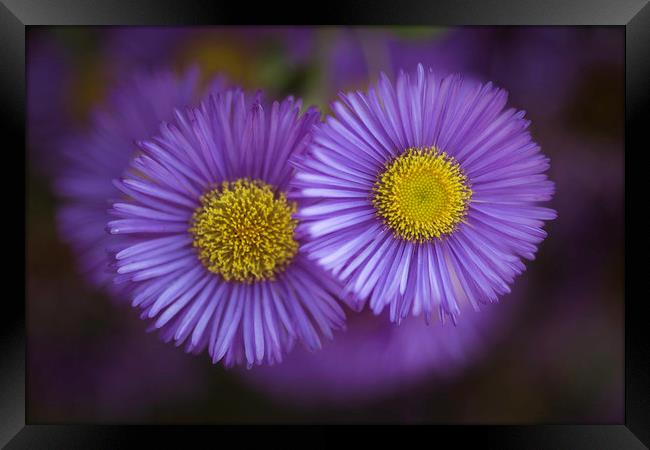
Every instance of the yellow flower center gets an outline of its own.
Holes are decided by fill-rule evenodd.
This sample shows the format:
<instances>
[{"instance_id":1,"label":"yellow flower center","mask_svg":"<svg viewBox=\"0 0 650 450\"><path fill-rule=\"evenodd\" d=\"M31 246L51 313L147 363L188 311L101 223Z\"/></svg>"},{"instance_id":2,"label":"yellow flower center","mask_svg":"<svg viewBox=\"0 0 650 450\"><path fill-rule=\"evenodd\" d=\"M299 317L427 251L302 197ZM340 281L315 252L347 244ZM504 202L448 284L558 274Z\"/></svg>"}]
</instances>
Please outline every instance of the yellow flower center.
<instances>
[{"instance_id":1,"label":"yellow flower center","mask_svg":"<svg viewBox=\"0 0 650 450\"><path fill-rule=\"evenodd\" d=\"M472 192L468 185L468 181L456 160L432 147L427 148L410 148L388 164L375 183L373 203L379 215L396 236L410 241L423 242L453 232L465 216Z\"/></svg>"},{"instance_id":2,"label":"yellow flower center","mask_svg":"<svg viewBox=\"0 0 650 450\"><path fill-rule=\"evenodd\" d=\"M210 191L201 197L199 206L192 216L190 231L193 236L193 244L198 250L199 259L208 270L222 276L225 280L252 283L258 281L273 279L276 274L284 270L294 257L298 249L298 244L294 237L294 230L298 222L291 215L296 212L296 204L288 202L283 193L275 194L270 185L258 180L239 179L234 182L224 182L221 187Z\"/></svg>"}]
</instances>

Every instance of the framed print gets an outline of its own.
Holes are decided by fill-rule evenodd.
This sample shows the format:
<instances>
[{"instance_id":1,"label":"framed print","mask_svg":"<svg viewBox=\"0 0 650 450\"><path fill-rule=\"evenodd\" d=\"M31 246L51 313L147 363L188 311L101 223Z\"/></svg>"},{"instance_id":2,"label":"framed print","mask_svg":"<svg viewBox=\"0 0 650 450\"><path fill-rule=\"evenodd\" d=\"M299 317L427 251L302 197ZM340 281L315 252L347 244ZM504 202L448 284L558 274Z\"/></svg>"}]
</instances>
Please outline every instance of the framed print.
<instances>
[{"instance_id":1,"label":"framed print","mask_svg":"<svg viewBox=\"0 0 650 450\"><path fill-rule=\"evenodd\" d=\"M322 16L291 19L263 15L268 23L246 24L246 10L201 2L4 1L1 10L3 122L8 138L5 166L7 243L17 244L6 279L20 284L19 295L6 295L1 353L0 442L8 448L114 448L139 444L181 446L189 438L213 439L216 434L276 440L303 447L306 433L323 438L354 424L374 435L420 433L489 448L648 448L648 349L640 298L633 294L630 255L640 251L630 234L633 172L643 165L629 162L648 145L642 117L647 110L650 8L646 2L480 2L320 5Z\"/></svg>"}]
</instances>

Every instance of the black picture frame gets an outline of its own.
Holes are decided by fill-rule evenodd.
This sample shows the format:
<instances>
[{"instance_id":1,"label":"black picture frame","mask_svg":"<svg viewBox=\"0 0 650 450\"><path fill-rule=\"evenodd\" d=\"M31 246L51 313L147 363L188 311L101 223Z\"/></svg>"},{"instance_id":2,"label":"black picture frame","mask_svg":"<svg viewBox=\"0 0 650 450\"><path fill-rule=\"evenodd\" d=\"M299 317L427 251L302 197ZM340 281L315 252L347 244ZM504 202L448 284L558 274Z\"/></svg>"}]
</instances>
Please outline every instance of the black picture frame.
<instances>
[{"instance_id":1,"label":"black picture frame","mask_svg":"<svg viewBox=\"0 0 650 450\"><path fill-rule=\"evenodd\" d=\"M537 1L531 0L463 0L421 3L403 0L399 2L365 1L345 4L327 3L327 7L315 4L303 9L303 21L320 24L503 25L605 25L625 27L626 47L626 160L626 190L625 361L625 423L607 425L589 424L518 426L433 426L433 430L418 429L436 442L451 440L456 448L473 445L489 448L546 449L627 449L646 448L650 443L650 364L650 339L646 337L647 319L641 312L646 298L632 296L631 253L641 250L630 248L631 200L631 172L641 169L631 164L629 155L650 149L646 123L650 85L650 7L647 0L582 0L578 1L556 0ZM3 140L7 145L4 154L13 153L16 160L5 160L4 191L16 203L4 206L23 213L23 221L12 222L5 234L16 247L5 273L5 280L18 284L17 294L4 294L0 323L0 444L11 448L119 448L142 441L148 447L187 444L187 438L223 439L223 432L254 434L236 427L135 427L76 425L36 425L27 423L25 396L25 312L20 293L25 299L25 197L17 195L17 185L26 188L26 154L19 151L25 148L25 40L27 27L42 25L201 25L264 20L282 24L296 23L275 3L276 15L252 5L227 5L223 2L158 0L119 2L88 0L2 0L0 7L0 89L2 101L0 107ZM393 432L403 439L404 432L384 425L371 430L374 437ZM328 437L329 431L320 427L301 427L302 431ZM276 429L263 428L264 439L274 439ZM282 443L286 447L297 441L297 432L282 433L295 439ZM324 443L319 438L301 446Z\"/></svg>"}]
</instances>

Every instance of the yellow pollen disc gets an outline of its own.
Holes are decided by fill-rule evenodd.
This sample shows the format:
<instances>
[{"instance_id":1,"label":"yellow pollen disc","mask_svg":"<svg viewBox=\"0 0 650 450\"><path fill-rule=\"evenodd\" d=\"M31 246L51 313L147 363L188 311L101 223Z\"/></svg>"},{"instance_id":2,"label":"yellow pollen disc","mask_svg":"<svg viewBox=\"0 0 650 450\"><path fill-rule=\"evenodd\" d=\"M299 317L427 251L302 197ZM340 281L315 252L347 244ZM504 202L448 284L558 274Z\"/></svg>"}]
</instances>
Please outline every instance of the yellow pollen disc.
<instances>
[{"instance_id":1,"label":"yellow pollen disc","mask_svg":"<svg viewBox=\"0 0 650 450\"><path fill-rule=\"evenodd\" d=\"M456 160L432 147L427 148L410 148L388 164L375 183L373 203L378 214L397 237L416 242L423 242L453 232L465 217L472 193L468 185L468 181Z\"/></svg>"},{"instance_id":2,"label":"yellow pollen disc","mask_svg":"<svg viewBox=\"0 0 650 450\"><path fill-rule=\"evenodd\" d=\"M284 194L275 194L270 185L258 180L239 179L234 182L224 182L221 187L210 191L201 197L199 206L193 214L189 231L193 236L193 244L198 250L199 259L207 269L222 276L225 280L251 283L258 281L273 279L276 274L284 270L298 251L298 244L294 237L294 230L298 222L291 215L296 212L296 204L288 202Z\"/></svg>"}]
</instances>

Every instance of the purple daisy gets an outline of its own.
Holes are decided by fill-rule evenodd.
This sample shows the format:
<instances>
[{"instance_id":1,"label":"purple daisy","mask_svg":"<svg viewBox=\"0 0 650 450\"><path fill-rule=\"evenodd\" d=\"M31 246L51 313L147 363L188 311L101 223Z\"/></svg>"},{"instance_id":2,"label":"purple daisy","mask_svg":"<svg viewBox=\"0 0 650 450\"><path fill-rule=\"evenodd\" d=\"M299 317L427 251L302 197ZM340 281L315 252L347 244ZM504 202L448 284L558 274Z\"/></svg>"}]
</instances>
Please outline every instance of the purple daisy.
<instances>
[{"instance_id":1,"label":"purple daisy","mask_svg":"<svg viewBox=\"0 0 650 450\"><path fill-rule=\"evenodd\" d=\"M199 87L197 70L188 70L180 77L168 71L136 74L115 89L109 98L107 107L94 113L89 131L66 139L61 145L63 160L55 180L56 193L66 201L58 213L58 225L63 239L72 246L79 258L81 269L96 286L115 286L109 281L113 275L108 266L111 261L107 251L122 243L123 238L109 235L106 231L106 223L110 217L107 212L111 199L117 198L120 194L113 185L113 180L123 175L136 151L135 141L147 138L157 130L161 121L170 119L175 108L194 103L205 90ZM216 79L209 87L208 92L218 90L223 84L221 79Z\"/></svg>"},{"instance_id":2,"label":"purple daisy","mask_svg":"<svg viewBox=\"0 0 650 450\"><path fill-rule=\"evenodd\" d=\"M514 304L510 302L505 309L497 312L494 307L469 315L455 327L429 327L422 321L406 321L399 327L390 322L385 311L379 318L366 311L350 316L347 331L325 345L317 355L295 350L280 366L266 367L245 374L245 380L283 402L289 401L305 406L328 404L333 405L358 404L362 402L373 401L385 396L414 389L420 383L442 387L461 376L470 367L480 362L499 339L507 328Z\"/></svg>"},{"instance_id":3,"label":"purple daisy","mask_svg":"<svg viewBox=\"0 0 650 450\"><path fill-rule=\"evenodd\" d=\"M156 318L150 329L162 329L163 339L181 345L186 342L186 351L196 353L207 349L214 363L223 359L224 365L275 363L299 340L311 351L321 347L319 332L331 339L332 330L344 326L344 313L336 300L337 284L299 251L304 237L296 231L296 203L289 201L285 195L293 170L287 161L290 156L302 153L310 142L312 129L320 114L314 107L300 113L301 101L289 98L265 107L259 94L251 99L238 89L212 96L196 108L177 113L175 123L162 123L159 136L139 143L141 154L133 160L131 172L115 184L130 199L114 203L112 213L120 218L108 223L110 234L132 238L132 243L116 253L117 283L133 284L133 305L142 308L142 318Z\"/></svg>"},{"instance_id":4,"label":"purple daisy","mask_svg":"<svg viewBox=\"0 0 650 450\"><path fill-rule=\"evenodd\" d=\"M344 295L353 294L359 308L369 301L370 308L378 315L388 304L391 320L398 322L409 314L423 314L428 323L437 308L441 320L450 317L455 321L460 312L460 304L467 301L477 310L480 303L496 302L499 296L509 292L513 279L525 269L522 258L532 260L539 244L545 237L542 221L556 218L556 212L536 204L551 199L555 187L545 174L550 162L529 134L523 110L505 109L508 93L489 84L469 82L458 75L441 77L419 65L415 76L400 72L395 88L384 74L366 94L359 92L340 95L342 101L331 105L335 115L317 128L308 153L293 160L298 170L292 184L292 197L318 202L299 211L300 228L312 238L304 247L309 257L337 276L344 285Z\"/></svg>"}]
</instances>

